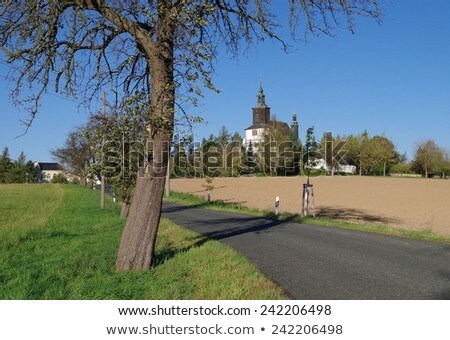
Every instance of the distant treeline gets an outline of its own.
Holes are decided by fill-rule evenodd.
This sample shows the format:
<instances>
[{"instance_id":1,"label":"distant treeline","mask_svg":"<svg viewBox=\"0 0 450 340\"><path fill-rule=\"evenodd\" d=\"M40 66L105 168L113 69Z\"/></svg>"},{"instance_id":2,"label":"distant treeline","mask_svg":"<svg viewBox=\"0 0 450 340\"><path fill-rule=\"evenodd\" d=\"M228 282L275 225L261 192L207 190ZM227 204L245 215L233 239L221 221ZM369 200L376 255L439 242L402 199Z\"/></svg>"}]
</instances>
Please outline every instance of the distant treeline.
<instances>
[{"instance_id":1,"label":"distant treeline","mask_svg":"<svg viewBox=\"0 0 450 340\"><path fill-rule=\"evenodd\" d=\"M301 141L294 141L288 130L281 125L266 130L260 145L243 145L241 136L237 133L231 135L225 127L221 128L218 135L210 135L207 139L203 138L200 143L194 142L192 136L182 137L177 136L173 143L171 158L171 172L173 177L234 176L249 174L279 176L294 176L303 174L308 161L318 174L329 174L349 166L359 175L386 176L393 174L419 174L424 177L433 177L437 176L445 178L450 176L450 159L449 152L431 140L417 144L412 161L408 161L406 155L399 152L393 142L387 137L378 135L370 136L367 130L357 135L335 136L325 133L319 141L313 140L311 145L307 150ZM315 159L315 164L310 160Z\"/></svg>"}]
</instances>

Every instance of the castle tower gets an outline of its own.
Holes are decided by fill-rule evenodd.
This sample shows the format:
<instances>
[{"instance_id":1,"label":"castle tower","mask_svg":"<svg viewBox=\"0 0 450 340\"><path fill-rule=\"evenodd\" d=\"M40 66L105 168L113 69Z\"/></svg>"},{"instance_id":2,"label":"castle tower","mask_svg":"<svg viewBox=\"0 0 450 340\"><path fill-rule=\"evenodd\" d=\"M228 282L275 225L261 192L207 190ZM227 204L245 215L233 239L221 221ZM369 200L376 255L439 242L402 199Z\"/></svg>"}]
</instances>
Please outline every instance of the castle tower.
<instances>
[{"instance_id":1,"label":"castle tower","mask_svg":"<svg viewBox=\"0 0 450 340\"><path fill-rule=\"evenodd\" d=\"M291 124L291 129L294 139L294 141L298 141L299 139L299 126L297 121L297 117L296 113L294 113L292 118L293 120Z\"/></svg>"}]
</instances>

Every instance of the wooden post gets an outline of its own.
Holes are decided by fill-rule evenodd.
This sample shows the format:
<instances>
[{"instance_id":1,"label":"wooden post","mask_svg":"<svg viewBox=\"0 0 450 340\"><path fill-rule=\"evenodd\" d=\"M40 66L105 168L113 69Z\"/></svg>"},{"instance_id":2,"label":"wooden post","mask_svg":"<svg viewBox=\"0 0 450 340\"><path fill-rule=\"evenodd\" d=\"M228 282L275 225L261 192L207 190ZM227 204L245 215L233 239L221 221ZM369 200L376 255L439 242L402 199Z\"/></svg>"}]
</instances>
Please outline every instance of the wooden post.
<instances>
[{"instance_id":1,"label":"wooden post","mask_svg":"<svg viewBox=\"0 0 450 340\"><path fill-rule=\"evenodd\" d=\"M315 205L314 196L313 185L308 183L309 184L303 184L302 206L302 215L305 216L309 215L312 210L312 216L315 217Z\"/></svg>"}]
</instances>

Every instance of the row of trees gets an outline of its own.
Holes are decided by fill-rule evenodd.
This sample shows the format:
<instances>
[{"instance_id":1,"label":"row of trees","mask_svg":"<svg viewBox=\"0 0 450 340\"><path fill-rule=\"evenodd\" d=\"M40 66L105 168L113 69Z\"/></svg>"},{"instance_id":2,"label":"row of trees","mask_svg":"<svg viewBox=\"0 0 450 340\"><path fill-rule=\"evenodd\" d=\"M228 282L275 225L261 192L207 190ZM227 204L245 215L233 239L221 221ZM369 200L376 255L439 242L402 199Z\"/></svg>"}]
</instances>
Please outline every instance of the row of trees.
<instances>
[{"instance_id":1,"label":"row of trees","mask_svg":"<svg viewBox=\"0 0 450 340\"><path fill-rule=\"evenodd\" d=\"M242 136L238 133L231 134L223 125L216 136L212 134L207 138L203 138L200 142L195 142L192 136L175 137L171 150L171 156L172 164L170 170L173 177L201 177L205 176L214 177L222 176L229 177L250 174L265 174L269 175L296 174L300 173L301 155L301 145L293 140L290 130L286 124L273 121L267 127L261 143L257 145L244 145Z\"/></svg>"},{"instance_id":2,"label":"row of trees","mask_svg":"<svg viewBox=\"0 0 450 340\"><path fill-rule=\"evenodd\" d=\"M145 151L148 146L143 143L144 137L147 132L142 113L148 106L148 98L144 95L138 94L130 98L119 107L110 107L106 110L106 105L102 111L90 115L86 124L78 127L69 133L63 146L50 151L54 158L58 160L67 170L80 179L80 184L87 185L97 180L104 180L112 185L112 190L123 203L122 216L128 215L133 189L136 183L138 169L143 168L145 161Z\"/></svg>"},{"instance_id":3,"label":"row of trees","mask_svg":"<svg viewBox=\"0 0 450 340\"><path fill-rule=\"evenodd\" d=\"M341 155L340 159L347 164L356 166L357 170L360 175L371 175L384 176L390 174L419 174L425 177L431 177L435 176L446 177L450 175L450 159L449 152L442 147L438 146L436 142L431 139L417 144L410 162L407 161L406 154L399 153L392 141L384 136L377 135L372 137L365 131L358 135L351 135L343 137L337 137L334 142L341 145L338 151Z\"/></svg>"},{"instance_id":4,"label":"row of trees","mask_svg":"<svg viewBox=\"0 0 450 340\"><path fill-rule=\"evenodd\" d=\"M355 166L359 175L372 175L385 176L391 172L393 166L406 161L406 155L399 153L391 140L384 136L376 135L372 137L366 130L360 134L334 138L333 143L338 161L345 164Z\"/></svg>"},{"instance_id":5,"label":"row of trees","mask_svg":"<svg viewBox=\"0 0 450 340\"><path fill-rule=\"evenodd\" d=\"M27 162L24 152L21 152L17 159L13 160L10 155L8 147L4 147L4 148L0 157L0 183L36 183L42 181L42 175L40 171L39 167L35 167L33 162L29 160Z\"/></svg>"},{"instance_id":6,"label":"row of trees","mask_svg":"<svg viewBox=\"0 0 450 340\"><path fill-rule=\"evenodd\" d=\"M293 140L290 130L285 124L274 121L267 128L260 144L244 147L241 136L237 132L233 135L229 133L226 127L222 127L216 135L211 134L207 139L203 138L200 143L195 143L192 136L175 138L172 149L172 158L171 173L173 177L232 176L237 176L249 173L275 176L304 174L306 159L316 159L315 167L323 166L322 171L316 171L317 174L331 173L332 169L336 171L347 165L353 166L357 174L364 175L386 176L395 173L402 173L406 174L415 173L426 177L437 176L448 176L450 166L448 153L431 140L418 144L411 162L407 162L406 154L401 154L389 138L379 135L372 136L366 131L356 135L339 136L333 137L325 134L319 142L314 139L308 153L300 141Z\"/></svg>"}]
</instances>

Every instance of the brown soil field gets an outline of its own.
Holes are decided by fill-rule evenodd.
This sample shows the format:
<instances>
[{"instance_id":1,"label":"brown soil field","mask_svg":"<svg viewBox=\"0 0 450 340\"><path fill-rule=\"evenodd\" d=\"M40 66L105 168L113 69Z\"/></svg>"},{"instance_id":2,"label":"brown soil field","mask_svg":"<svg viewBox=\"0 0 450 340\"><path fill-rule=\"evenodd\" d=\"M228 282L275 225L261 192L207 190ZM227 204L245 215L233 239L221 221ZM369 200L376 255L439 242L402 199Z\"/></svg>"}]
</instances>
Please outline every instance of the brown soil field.
<instances>
[{"instance_id":1,"label":"brown soil field","mask_svg":"<svg viewBox=\"0 0 450 340\"><path fill-rule=\"evenodd\" d=\"M315 207L316 215L364 223L380 224L412 230L430 230L450 237L450 180L430 179L351 176L313 177L310 182L314 185ZM211 195L214 200L222 200L226 202L238 202L249 207L267 210L274 209L275 198L279 195L281 212L300 213L301 205L302 185L307 182L305 177L241 177L239 178L214 178L215 187ZM203 186L205 179L172 179L171 184L171 191L190 193L198 196L207 197Z\"/></svg>"}]
</instances>

